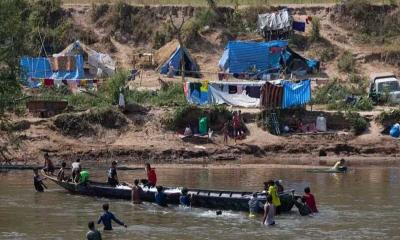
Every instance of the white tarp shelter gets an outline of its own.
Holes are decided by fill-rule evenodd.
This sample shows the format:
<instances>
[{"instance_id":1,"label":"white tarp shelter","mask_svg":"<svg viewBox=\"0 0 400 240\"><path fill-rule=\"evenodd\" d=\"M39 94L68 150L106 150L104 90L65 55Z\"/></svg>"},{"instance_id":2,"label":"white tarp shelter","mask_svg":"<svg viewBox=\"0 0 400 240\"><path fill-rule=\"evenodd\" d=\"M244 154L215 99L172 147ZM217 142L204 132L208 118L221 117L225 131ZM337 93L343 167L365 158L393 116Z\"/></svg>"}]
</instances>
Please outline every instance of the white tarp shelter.
<instances>
[{"instance_id":1,"label":"white tarp shelter","mask_svg":"<svg viewBox=\"0 0 400 240\"><path fill-rule=\"evenodd\" d=\"M53 55L53 57L64 56L74 56L80 54L84 55L84 60L88 62L89 68L90 73L95 75L98 77L106 76L110 76L114 74L116 69L116 63L108 54L100 53L90 48L78 40L71 44L61 52Z\"/></svg>"}]
</instances>

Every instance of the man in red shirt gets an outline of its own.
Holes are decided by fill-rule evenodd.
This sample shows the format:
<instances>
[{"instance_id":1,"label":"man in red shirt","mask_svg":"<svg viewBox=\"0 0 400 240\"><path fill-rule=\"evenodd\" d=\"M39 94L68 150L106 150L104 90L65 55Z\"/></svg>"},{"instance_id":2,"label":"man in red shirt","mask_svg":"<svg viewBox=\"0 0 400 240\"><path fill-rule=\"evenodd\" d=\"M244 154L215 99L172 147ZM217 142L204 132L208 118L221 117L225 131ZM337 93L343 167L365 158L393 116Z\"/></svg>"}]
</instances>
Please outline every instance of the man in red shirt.
<instances>
[{"instance_id":1,"label":"man in red shirt","mask_svg":"<svg viewBox=\"0 0 400 240\"><path fill-rule=\"evenodd\" d=\"M304 189L305 195L303 197L307 206L309 207L313 214L314 213L318 213L318 208L317 210L315 199L313 194L311 194L309 186Z\"/></svg>"},{"instance_id":2,"label":"man in red shirt","mask_svg":"<svg viewBox=\"0 0 400 240\"><path fill-rule=\"evenodd\" d=\"M157 180L157 178L156 173L154 168L151 168L150 163L146 163L145 166L146 176L147 174L148 185L152 187L156 186Z\"/></svg>"}]
</instances>

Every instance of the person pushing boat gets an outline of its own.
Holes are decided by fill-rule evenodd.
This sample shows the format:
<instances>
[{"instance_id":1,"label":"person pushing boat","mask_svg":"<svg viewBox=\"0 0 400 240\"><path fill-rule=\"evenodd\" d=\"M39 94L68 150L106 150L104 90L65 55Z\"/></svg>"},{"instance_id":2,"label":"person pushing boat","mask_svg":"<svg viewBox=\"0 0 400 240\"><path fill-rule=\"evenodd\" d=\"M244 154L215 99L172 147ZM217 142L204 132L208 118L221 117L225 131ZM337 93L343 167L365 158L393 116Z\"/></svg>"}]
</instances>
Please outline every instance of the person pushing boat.
<instances>
[{"instance_id":1,"label":"person pushing boat","mask_svg":"<svg viewBox=\"0 0 400 240\"><path fill-rule=\"evenodd\" d=\"M274 180L269 180L267 184L268 188L268 196L271 196L272 198L272 202L274 206L276 211L276 215L279 215L281 211L280 212L281 207L280 209L281 204L280 199L278 195L277 187Z\"/></svg>"},{"instance_id":2,"label":"person pushing boat","mask_svg":"<svg viewBox=\"0 0 400 240\"><path fill-rule=\"evenodd\" d=\"M141 198L143 194L143 190L142 189L139 185L139 180L137 179L134 180L134 185L129 187L133 188L132 189L131 197L132 199L132 203L135 204L141 204L142 202Z\"/></svg>"},{"instance_id":3,"label":"person pushing boat","mask_svg":"<svg viewBox=\"0 0 400 240\"><path fill-rule=\"evenodd\" d=\"M262 208L263 210L263 205L260 200L259 201L258 195L255 191L252 195L252 196L248 202L249 208L249 216L251 217L255 217L257 213L261 212Z\"/></svg>"},{"instance_id":4,"label":"person pushing boat","mask_svg":"<svg viewBox=\"0 0 400 240\"><path fill-rule=\"evenodd\" d=\"M187 188L183 188L181 192L182 194L179 199L180 203L180 205L187 207L190 207L191 205L191 199L189 195L188 194L188 190Z\"/></svg>"},{"instance_id":5,"label":"person pushing boat","mask_svg":"<svg viewBox=\"0 0 400 240\"><path fill-rule=\"evenodd\" d=\"M154 168L151 168L150 162L145 164L145 169L147 177L147 186L150 187L155 187L157 183L157 178L156 173Z\"/></svg>"},{"instance_id":6,"label":"person pushing boat","mask_svg":"<svg viewBox=\"0 0 400 240\"><path fill-rule=\"evenodd\" d=\"M102 240L101 234L95 227L95 225L93 221L90 221L88 224L89 231L87 232L86 237L87 240Z\"/></svg>"},{"instance_id":7,"label":"person pushing boat","mask_svg":"<svg viewBox=\"0 0 400 240\"><path fill-rule=\"evenodd\" d=\"M312 194L310 188L308 187L307 186L304 190L305 195L304 193L303 199L304 199L306 204L310 209L312 212L313 213L318 213L318 210L316 206L316 203L314 195Z\"/></svg>"},{"instance_id":8,"label":"person pushing boat","mask_svg":"<svg viewBox=\"0 0 400 240\"><path fill-rule=\"evenodd\" d=\"M157 193L155 195L155 203L162 207L166 207L168 206L167 203L167 197L165 193L164 192L164 188L161 186L157 186Z\"/></svg>"},{"instance_id":9,"label":"person pushing boat","mask_svg":"<svg viewBox=\"0 0 400 240\"><path fill-rule=\"evenodd\" d=\"M347 168L345 159L342 158L342 159L339 160L341 161L337 161L333 167L332 166L331 170L336 171L340 171L344 172L347 171Z\"/></svg>"},{"instance_id":10,"label":"person pushing boat","mask_svg":"<svg viewBox=\"0 0 400 240\"><path fill-rule=\"evenodd\" d=\"M43 178L39 175L38 170L36 167L34 170L33 168L34 176L33 178L34 182L34 186L37 192L44 192L44 188L47 189L47 187L43 182L43 180L46 178Z\"/></svg>"},{"instance_id":11,"label":"person pushing boat","mask_svg":"<svg viewBox=\"0 0 400 240\"><path fill-rule=\"evenodd\" d=\"M262 222L265 225L271 226L275 225L275 220L274 220L276 212L276 208L273 203L273 199L271 195L268 195L267 197L267 201L264 207L264 216Z\"/></svg>"},{"instance_id":12,"label":"person pushing boat","mask_svg":"<svg viewBox=\"0 0 400 240\"><path fill-rule=\"evenodd\" d=\"M97 223L99 223L97 224L103 223L104 227L104 230L112 230L112 221L113 221L126 228L127 228L127 225L125 224L117 218L116 218L114 214L109 211L109 204L105 203L104 205L103 203L103 208L104 212L100 217Z\"/></svg>"},{"instance_id":13,"label":"person pushing boat","mask_svg":"<svg viewBox=\"0 0 400 240\"><path fill-rule=\"evenodd\" d=\"M117 176L117 171L116 166L117 168L117 162L115 161L113 161L109 170L108 171L108 184L114 187L118 185L119 185L118 174Z\"/></svg>"}]
</instances>

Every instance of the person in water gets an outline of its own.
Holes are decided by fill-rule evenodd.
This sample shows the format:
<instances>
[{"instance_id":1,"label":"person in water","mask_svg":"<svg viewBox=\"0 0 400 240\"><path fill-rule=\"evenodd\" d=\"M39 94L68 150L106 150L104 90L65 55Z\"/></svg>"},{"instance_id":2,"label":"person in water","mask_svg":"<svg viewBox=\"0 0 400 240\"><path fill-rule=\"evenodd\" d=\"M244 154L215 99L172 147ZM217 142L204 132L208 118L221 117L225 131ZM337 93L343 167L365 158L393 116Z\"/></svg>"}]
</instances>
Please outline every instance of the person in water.
<instances>
[{"instance_id":1,"label":"person in water","mask_svg":"<svg viewBox=\"0 0 400 240\"><path fill-rule=\"evenodd\" d=\"M42 178L39 174L38 171L39 170L35 168L34 170L33 168L34 176L33 178L34 182L34 186L37 192L44 192L44 188L48 189L47 188L47 187L43 182L43 180L46 178Z\"/></svg>"},{"instance_id":2,"label":"person in water","mask_svg":"<svg viewBox=\"0 0 400 240\"><path fill-rule=\"evenodd\" d=\"M117 171L116 166L117 168L117 162L115 161L113 161L109 170L108 171L108 184L114 187L118 185L119 185L118 174L117 176Z\"/></svg>"},{"instance_id":3,"label":"person in water","mask_svg":"<svg viewBox=\"0 0 400 240\"><path fill-rule=\"evenodd\" d=\"M248 216L253 217L263 209L263 205L259 199L258 198L258 194L255 192L254 192L250 200L248 202L250 215Z\"/></svg>"},{"instance_id":4,"label":"person in water","mask_svg":"<svg viewBox=\"0 0 400 240\"><path fill-rule=\"evenodd\" d=\"M276 179L275 184L277 188L277 192L279 193L283 193L284 192L284 188L282 184L282 180L277 180Z\"/></svg>"},{"instance_id":5,"label":"person in water","mask_svg":"<svg viewBox=\"0 0 400 240\"><path fill-rule=\"evenodd\" d=\"M334 166L330 169L332 170L339 171L346 171L347 169L346 165L346 161L342 158L340 161L336 162Z\"/></svg>"},{"instance_id":6,"label":"person in water","mask_svg":"<svg viewBox=\"0 0 400 240\"><path fill-rule=\"evenodd\" d=\"M281 204L280 199L278 195L277 187L274 180L270 180L268 183L268 195L272 197L272 202L274 206L276 211L275 210L276 215L279 215L280 213Z\"/></svg>"},{"instance_id":7,"label":"person in water","mask_svg":"<svg viewBox=\"0 0 400 240\"><path fill-rule=\"evenodd\" d=\"M57 180L59 181L63 181L67 180L67 176L66 178L65 173L66 163L64 162L62 162L61 167L57 175Z\"/></svg>"},{"instance_id":8,"label":"person in water","mask_svg":"<svg viewBox=\"0 0 400 240\"><path fill-rule=\"evenodd\" d=\"M45 159L43 170L46 174L50 174L53 175L55 170L54 164L53 163L50 159L49 154L46 152L44 155L44 161Z\"/></svg>"},{"instance_id":9,"label":"person in water","mask_svg":"<svg viewBox=\"0 0 400 240\"><path fill-rule=\"evenodd\" d=\"M126 228L128 226L123 223L123 222L116 218L114 214L109 211L109 204L105 203L107 204L103 204L103 208L104 212L100 217L97 223L98 224L103 223L104 227L104 230L112 230L112 221L113 221Z\"/></svg>"},{"instance_id":10,"label":"person in water","mask_svg":"<svg viewBox=\"0 0 400 240\"><path fill-rule=\"evenodd\" d=\"M82 170L80 162L80 161L79 157L76 161L72 163L72 181L75 183L79 183L80 173L81 169Z\"/></svg>"},{"instance_id":11,"label":"person in water","mask_svg":"<svg viewBox=\"0 0 400 240\"><path fill-rule=\"evenodd\" d=\"M150 163L146 163L145 165L145 169L147 177L148 182L147 183L148 186L151 187L155 187L157 183L157 178L156 173L154 168L151 168L151 167Z\"/></svg>"},{"instance_id":12,"label":"person in water","mask_svg":"<svg viewBox=\"0 0 400 240\"><path fill-rule=\"evenodd\" d=\"M142 202L141 197L143 193L143 191L141 187L139 185L139 180L137 179L134 180L134 185L132 187L132 194L131 199L132 197L132 203L135 204L141 204Z\"/></svg>"},{"instance_id":13,"label":"person in water","mask_svg":"<svg viewBox=\"0 0 400 240\"><path fill-rule=\"evenodd\" d=\"M318 213L318 210L316 206L316 203L314 195L312 194L309 187L306 187L304 190L305 194L304 194L303 198L306 204L310 209L312 212L313 213Z\"/></svg>"},{"instance_id":14,"label":"person in water","mask_svg":"<svg viewBox=\"0 0 400 240\"><path fill-rule=\"evenodd\" d=\"M165 207L169 206L167 204L167 197L162 186L157 186L157 192L155 196L155 203L159 205L160 206Z\"/></svg>"},{"instance_id":15,"label":"person in water","mask_svg":"<svg viewBox=\"0 0 400 240\"><path fill-rule=\"evenodd\" d=\"M274 220L276 212L276 208L273 203L273 199L271 195L268 195L267 197L267 201L264 207L264 216L262 222L265 225L271 226L275 225L275 220Z\"/></svg>"},{"instance_id":16,"label":"person in water","mask_svg":"<svg viewBox=\"0 0 400 240\"><path fill-rule=\"evenodd\" d=\"M312 214L312 212L311 210L307 205L304 198L300 198L295 200L294 199L294 203L295 205L298 209L301 216L307 216L311 214Z\"/></svg>"},{"instance_id":17,"label":"person in water","mask_svg":"<svg viewBox=\"0 0 400 240\"><path fill-rule=\"evenodd\" d=\"M192 206L191 205L191 199L189 195L188 194L188 190L187 188L183 188L181 192L182 192L182 194L179 199L180 203L180 205L188 207Z\"/></svg>"},{"instance_id":18,"label":"person in water","mask_svg":"<svg viewBox=\"0 0 400 240\"><path fill-rule=\"evenodd\" d=\"M87 240L102 240L101 234L95 227L95 225L93 221L90 221L88 224L89 231L87 232L86 237Z\"/></svg>"}]
</instances>

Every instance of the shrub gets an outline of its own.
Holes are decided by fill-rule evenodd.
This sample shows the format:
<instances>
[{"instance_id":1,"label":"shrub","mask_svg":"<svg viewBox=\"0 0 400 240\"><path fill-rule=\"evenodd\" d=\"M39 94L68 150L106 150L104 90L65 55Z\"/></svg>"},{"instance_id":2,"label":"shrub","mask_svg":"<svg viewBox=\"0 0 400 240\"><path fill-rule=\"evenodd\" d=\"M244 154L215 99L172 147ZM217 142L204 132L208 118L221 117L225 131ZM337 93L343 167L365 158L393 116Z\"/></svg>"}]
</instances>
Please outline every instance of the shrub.
<instances>
[{"instance_id":1,"label":"shrub","mask_svg":"<svg viewBox=\"0 0 400 240\"><path fill-rule=\"evenodd\" d=\"M361 134L368 128L368 124L367 120L358 113L357 112L347 111L345 115L346 120L349 121L351 127L351 131L356 135L360 135Z\"/></svg>"},{"instance_id":2,"label":"shrub","mask_svg":"<svg viewBox=\"0 0 400 240\"><path fill-rule=\"evenodd\" d=\"M166 88L156 91L139 91L135 90L126 92L126 96L127 102L132 102L142 104L147 104L157 106L178 106L186 104L186 97L184 96L183 87L181 83L175 83L170 85Z\"/></svg>"},{"instance_id":3,"label":"shrub","mask_svg":"<svg viewBox=\"0 0 400 240\"><path fill-rule=\"evenodd\" d=\"M338 69L342 72L351 73L355 72L355 60L351 52L345 51L340 57L338 60L337 65Z\"/></svg>"},{"instance_id":4,"label":"shrub","mask_svg":"<svg viewBox=\"0 0 400 240\"><path fill-rule=\"evenodd\" d=\"M350 93L348 89L338 80L340 79L333 79L333 81L330 81L325 85L319 88L315 91L314 96L313 102L317 104L328 104L334 102L338 100L344 100Z\"/></svg>"},{"instance_id":5,"label":"shrub","mask_svg":"<svg viewBox=\"0 0 400 240\"><path fill-rule=\"evenodd\" d=\"M391 126L396 123L400 122L400 109L398 108L399 109L394 109L389 111L385 111L381 112L376 118L376 121L382 125L382 126L387 127Z\"/></svg>"},{"instance_id":6,"label":"shrub","mask_svg":"<svg viewBox=\"0 0 400 240\"><path fill-rule=\"evenodd\" d=\"M119 111L118 110L111 107L107 107L105 108L97 108L91 109L89 113L85 114L85 120L86 118L89 123L95 124L99 124L104 127L113 129L120 128L126 125L128 122L125 116Z\"/></svg>"},{"instance_id":7,"label":"shrub","mask_svg":"<svg viewBox=\"0 0 400 240\"><path fill-rule=\"evenodd\" d=\"M314 16L312 19L312 27L310 36L310 40L313 42L316 42L320 40L321 39L320 30L320 22L319 18Z\"/></svg>"},{"instance_id":8,"label":"shrub","mask_svg":"<svg viewBox=\"0 0 400 240\"><path fill-rule=\"evenodd\" d=\"M106 14L109 9L109 5L107 4L92 4L91 15L90 13L91 19L94 23L95 22L99 19Z\"/></svg>"},{"instance_id":9,"label":"shrub","mask_svg":"<svg viewBox=\"0 0 400 240\"><path fill-rule=\"evenodd\" d=\"M73 114L62 114L57 116L54 122L54 125L60 130L62 134L74 137L90 136L95 134L95 131L91 124L83 117L79 115Z\"/></svg>"},{"instance_id":10,"label":"shrub","mask_svg":"<svg viewBox=\"0 0 400 240\"><path fill-rule=\"evenodd\" d=\"M118 71L103 84L100 90L101 94L104 94L113 104L117 104L118 103L119 95L120 90L124 90L125 88L125 83L128 78L128 72L124 71Z\"/></svg>"}]
</instances>

